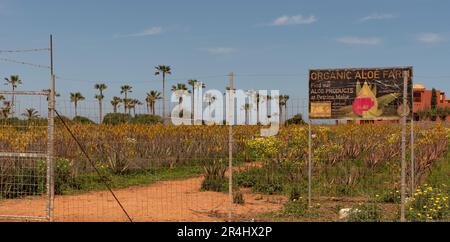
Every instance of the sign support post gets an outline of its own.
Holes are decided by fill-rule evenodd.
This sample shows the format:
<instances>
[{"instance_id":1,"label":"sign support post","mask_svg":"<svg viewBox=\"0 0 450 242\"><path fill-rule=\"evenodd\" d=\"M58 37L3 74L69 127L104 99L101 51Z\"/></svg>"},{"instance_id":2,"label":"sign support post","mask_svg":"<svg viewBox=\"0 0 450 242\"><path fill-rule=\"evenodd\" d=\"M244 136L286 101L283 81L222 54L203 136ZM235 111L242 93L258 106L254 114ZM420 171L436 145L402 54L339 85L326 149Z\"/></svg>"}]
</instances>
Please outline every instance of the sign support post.
<instances>
[{"instance_id":1,"label":"sign support post","mask_svg":"<svg viewBox=\"0 0 450 242\"><path fill-rule=\"evenodd\" d=\"M309 123L308 142L308 207L311 208L312 206L312 122L311 124L312 120L313 119L309 118Z\"/></svg>"},{"instance_id":2,"label":"sign support post","mask_svg":"<svg viewBox=\"0 0 450 242\"><path fill-rule=\"evenodd\" d=\"M407 108L408 102L407 104L408 88L408 75L409 75L408 71L404 71L403 74L403 80L404 78L403 86L403 90L402 121L402 150L401 173L401 219L400 217L401 222L406 222L405 213L406 190L406 132L407 112Z\"/></svg>"},{"instance_id":3,"label":"sign support post","mask_svg":"<svg viewBox=\"0 0 450 242\"><path fill-rule=\"evenodd\" d=\"M411 142L410 146L411 150L411 162L410 166L411 166L410 170L411 174L411 190L410 192L412 197L416 188L415 187L415 149L414 145L415 143L414 124L414 107L412 104L411 117ZM414 90L412 90L412 101L414 104ZM413 88L413 84L412 82L412 86Z\"/></svg>"}]
</instances>

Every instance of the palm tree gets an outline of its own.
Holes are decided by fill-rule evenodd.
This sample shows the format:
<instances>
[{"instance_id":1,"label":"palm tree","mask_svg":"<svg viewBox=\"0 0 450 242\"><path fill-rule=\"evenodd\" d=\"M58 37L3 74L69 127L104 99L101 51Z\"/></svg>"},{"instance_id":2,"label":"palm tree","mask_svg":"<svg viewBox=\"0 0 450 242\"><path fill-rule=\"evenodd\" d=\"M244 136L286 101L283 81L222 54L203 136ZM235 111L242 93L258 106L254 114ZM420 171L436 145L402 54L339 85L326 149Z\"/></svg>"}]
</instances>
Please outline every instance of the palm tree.
<instances>
[{"instance_id":1,"label":"palm tree","mask_svg":"<svg viewBox=\"0 0 450 242\"><path fill-rule=\"evenodd\" d=\"M157 100L161 100L162 99L161 94L160 92L151 90L150 93L147 93L146 101L147 103L147 110L149 114L155 115L155 104Z\"/></svg>"},{"instance_id":2,"label":"palm tree","mask_svg":"<svg viewBox=\"0 0 450 242\"><path fill-rule=\"evenodd\" d=\"M133 108L134 116L136 116L136 109L135 111L136 107L136 106L140 106L144 104L140 101L141 100L135 99L134 102L135 106Z\"/></svg>"},{"instance_id":3,"label":"palm tree","mask_svg":"<svg viewBox=\"0 0 450 242\"><path fill-rule=\"evenodd\" d=\"M266 102L267 118L271 118L271 116L269 112L269 109L271 105L272 96L269 94L265 97L262 98L265 98Z\"/></svg>"},{"instance_id":4,"label":"palm tree","mask_svg":"<svg viewBox=\"0 0 450 242\"><path fill-rule=\"evenodd\" d=\"M192 98L193 96L192 101L192 118L194 118L194 112L195 106L193 105L195 105L194 101L195 95L195 90L200 84L201 83L197 80L193 79L189 80L188 81L188 85L192 86ZM206 86L203 82L201 85L201 88L206 88Z\"/></svg>"},{"instance_id":5,"label":"palm tree","mask_svg":"<svg viewBox=\"0 0 450 242\"><path fill-rule=\"evenodd\" d=\"M140 100L135 99L131 99L128 103L128 109L131 114L131 110L133 110L133 116L136 116L136 106L141 105L142 105L142 102L138 101Z\"/></svg>"},{"instance_id":6,"label":"palm tree","mask_svg":"<svg viewBox=\"0 0 450 242\"><path fill-rule=\"evenodd\" d=\"M124 100L123 98L124 108L124 113L127 113L128 103L130 100L128 98L128 93L132 93L132 87L128 85L125 85L121 87L121 94L124 94Z\"/></svg>"},{"instance_id":7,"label":"palm tree","mask_svg":"<svg viewBox=\"0 0 450 242\"><path fill-rule=\"evenodd\" d=\"M286 122L287 118L287 104L290 98L288 95L281 95L279 98L280 116L280 123L284 123L282 122L281 122L283 118L283 107L284 109L284 113L285 117L284 118L284 122Z\"/></svg>"},{"instance_id":8,"label":"palm tree","mask_svg":"<svg viewBox=\"0 0 450 242\"><path fill-rule=\"evenodd\" d=\"M174 92L179 91L188 91L190 94L190 90L189 92L188 89L186 85L182 83L178 83L177 85L173 85L172 87L172 91ZM181 94L179 97L179 103L180 105L183 101L183 97Z\"/></svg>"},{"instance_id":9,"label":"palm tree","mask_svg":"<svg viewBox=\"0 0 450 242\"><path fill-rule=\"evenodd\" d=\"M4 109L2 108L0 108L0 118L5 118L4 115L5 117L4 113ZM0 101L2 101L6 100L4 96L2 95L0 95Z\"/></svg>"},{"instance_id":10,"label":"palm tree","mask_svg":"<svg viewBox=\"0 0 450 242\"><path fill-rule=\"evenodd\" d=\"M245 111L245 120L246 124L249 124L250 123L249 116L250 118L249 112L252 108L252 105L248 103L244 105L243 108Z\"/></svg>"},{"instance_id":11,"label":"palm tree","mask_svg":"<svg viewBox=\"0 0 450 242\"><path fill-rule=\"evenodd\" d=\"M216 96L212 95L211 93L207 93L205 96L205 98L208 103L209 116L211 117L211 104L216 100Z\"/></svg>"},{"instance_id":12,"label":"palm tree","mask_svg":"<svg viewBox=\"0 0 450 242\"><path fill-rule=\"evenodd\" d=\"M93 87L98 90L99 90L99 94L97 95L95 95L95 97L99 102L99 118L101 124L103 119L102 115L103 113L102 106L103 100L104 98L103 91L107 89L107 85L102 83L101 84L97 84Z\"/></svg>"},{"instance_id":13,"label":"palm tree","mask_svg":"<svg viewBox=\"0 0 450 242\"><path fill-rule=\"evenodd\" d=\"M77 109L78 105L78 102L85 100L85 97L79 92L75 93L70 93L70 98L71 102L75 103L74 104L75 110L75 117L79 116L78 115Z\"/></svg>"},{"instance_id":14,"label":"palm tree","mask_svg":"<svg viewBox=\"0 0 450 242\"><path fill-rule=\"evenodd\" d=\"M155 74L156 76L161 75L162 75L163 79L163 115L163 119L167 116L166 113L166 92L165 87L166 75L170 75L172 74L170 66L160 65L155 67L156 71Z\"/></svg>"},{"instance_id":15,"label":"palm tree","mask_svg":"<svg viewBox=\"0 0 450 242\"><path fill-rule=\"evenodd\" d=\"M111 100L111 104L113 107L114 113L117 113L117 109L120 105L121 102L122 104L122 99L119 97L115 97L117 96L113 97L112 102Z\"/></svg>"},{"instance_id":16,"label":"palm tree","mask_svg":"<svg viewBox=\"0 0 450 242\"><path fill-rule=\"evenodd\" d=\"M6 82L5 85L9 85L12 87L12 91L14 92L17 87L22 84L22 80L20 79L19 75L12 75L8 78L4 78ZM13 117L14 115L15 109L14 111L15 104L15 97L14 93L12 95L11 105L12 113Z\"/></svg>"},{"instance_id":17,"label":"palm tree","mask_svg":"<svg viewBox=\"0 0 450 242\"><path fill-rule=\"evenodd\" d=\"M0 117L2 118L6 118L4 119L8 118L11 112L11 102L9 101L5 101L3 102L3 106L0 110Z\"/></svg>"},{"instance_id":18,"label":"palm tree","mask_svg":"<svg viewBox=\"0 0 450 242\"><path fill-rule=\"evenodd\" d=\"M22 113L22 116L26 117L29 120L31 120L39 117L38 111L33 108L28 108L30 109L26 109L24 113Z\"/></svg>"}]
</instances>

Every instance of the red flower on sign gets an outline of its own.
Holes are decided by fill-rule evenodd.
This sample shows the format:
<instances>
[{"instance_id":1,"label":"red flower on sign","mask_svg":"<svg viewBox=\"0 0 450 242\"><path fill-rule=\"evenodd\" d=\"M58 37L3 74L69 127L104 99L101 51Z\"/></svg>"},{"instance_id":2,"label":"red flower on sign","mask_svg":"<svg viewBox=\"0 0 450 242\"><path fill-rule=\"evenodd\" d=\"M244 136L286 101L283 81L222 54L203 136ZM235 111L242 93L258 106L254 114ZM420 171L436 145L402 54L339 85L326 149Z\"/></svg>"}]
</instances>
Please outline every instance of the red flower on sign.
<instances>
[{"instance_id":1,"label":"red flower on sign","mask_svg":"<svg viewBox=\"0 0 450 242\"><path fill-rule=\"evenodd\" d=\"M371 98L367 97L360 97L356 98L353 104L353 113L359 116L363 116L363 113L370 110L375 104L373 100Z\"/></svg>"}]
</instances>

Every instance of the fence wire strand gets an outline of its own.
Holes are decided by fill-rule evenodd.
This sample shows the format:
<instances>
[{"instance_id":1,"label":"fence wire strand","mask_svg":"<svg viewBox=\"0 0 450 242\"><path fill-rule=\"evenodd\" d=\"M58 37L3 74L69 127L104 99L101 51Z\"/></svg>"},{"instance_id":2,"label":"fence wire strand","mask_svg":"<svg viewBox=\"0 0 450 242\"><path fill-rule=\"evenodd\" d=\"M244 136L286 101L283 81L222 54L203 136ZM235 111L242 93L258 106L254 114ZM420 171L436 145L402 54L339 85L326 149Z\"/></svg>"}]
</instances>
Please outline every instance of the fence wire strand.
<instances>
[{"instance_id":1,"label":"fence wire strand","mask_svg":"<svg viewBox=\"0 0 450 242\"><path fill-rule=\"evenodd\" d=\"M115 200L130 222L134 222L130 216L118 198L109 185L107 181L107 178L103 176L97 168L95 164L92 160L82 144L80 142L66 123L64 119L62 117L56 109L55 112L57 115L59 119L75 141L80 149L84 155L88 160L97 174L101 179L102 183L103 183L114 198Z\"/></svg>"}]
</instances>

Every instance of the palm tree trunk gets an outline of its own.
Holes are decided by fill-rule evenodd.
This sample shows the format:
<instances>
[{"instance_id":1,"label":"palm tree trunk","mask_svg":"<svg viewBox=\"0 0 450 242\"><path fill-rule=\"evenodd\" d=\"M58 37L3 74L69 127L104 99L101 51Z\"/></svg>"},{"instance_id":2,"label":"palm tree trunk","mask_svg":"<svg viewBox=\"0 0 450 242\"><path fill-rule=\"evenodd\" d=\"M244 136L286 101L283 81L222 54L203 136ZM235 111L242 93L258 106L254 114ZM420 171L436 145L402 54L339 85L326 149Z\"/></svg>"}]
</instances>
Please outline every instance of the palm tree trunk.
<instances>
[{"instance_id":1,"label":"palm tree trunk","mask_svg":"<svg viewBox=\"0 0 450 242\"><path fill-rule=\"evenodd\" d=\"M102 102L100 99L99 104L99 114L100 114L99 119L99 121L100 119L99 124L101 124L103 119L102 114Z\"/></svg>"},{"instance_id":2,"label":"palm tree trunk","mask_svg":"<svg viewBox=\"0 0 450 242\"><path fill-rule=\"evenodd\" d=\"M166 114L166 98L165 83L165 74L163 71L163 112L162 117L163 115L163 121L165 125L166 121L165 123Z\"/></svg>"},{"instance_id":3,"label":"palm tree trunk","mask_svg":"<svg viewBox=\"0 0 450 242\"><path fill-rule=\"evenodd\" d=\"M212 114L211 109L211 102L212 104L211 100L209 103L208 101L209 106L208 110L209 108L209 117L210 119Z\"/></svg>"},{"instance_id":4,"label":"palm tree trunk","mask_svg":"<svg viewBox=\"0 0 450 242\"><path fill-rule=\"evenodd\" d=\"M284 107L285 109L285 114L284 123L286 123L287 122L288 114L287 101Z\"/></svg>"},{"instance_id":5,"label":"palm tree trunk","mask_svg":"<svg viewBox=\"0 0 450 242\"><path fill-rule=\"evenodd\" d=\"M153 113L151 114L156 115L155 108L156 105L153 101L151 105L152 107L151 106L152 112Z\"/></svg>"},{"instance_id":6,"label":"palm tree trunk","mask_svg":"<svg viewBox=\"0 0 450 242\"><path fill-rule=\"evenodd\" d=\"M279 108L280 112L280 117L279 115L280 123L281 124L283 124L283 107L282 104Z\"/></svg>"},{"instance_id":7,"label":"palm tree trunk","mask_svg":"<svg viewBox=\"0 0 450 242\"><path fill-rule=\"evenodd\" d=\"M74 104L75 108L75 117L79 116L78 115L77 110L77 103L75 100Z\"/></svg>"},{"instance_id":8,"label":"palm tree trunk","mask_svg":"<svg viewBox=\"0 0 450 242\"><path fill-rule=\"evenodd\" d=\"M115 105L113 106L114 110L113 109L114 113L117 113L117 105Z\"/></svg>"},{"instance_id":9,"label":"palm tree trunk","mask_svg":"<svg viewBox=\"0 0 450 242\"><path fill-rule=\"evenodd\" d=\"M182 105L183 99L182 97L179 97L179 106L181 110L181 111L179 114L181 119L184 115L184 108L180 105Z\"/></svg>"},{"instance_id":10,"label":"palm tree trunk","mask_svg":"<svg viewBox=\"0 0 450 242\"><path fill-rule=\"evenodd\" d=\"M195 95L195 87L193 84L192 93L192 102L191 117L193 121L194 119L195 115L194 117L195 111L194 113L195 107L195 101L194 103Z\"/></svg>"},{"instance_id":11,"label":"palm tree trunk","mask_svg":"<svg viewBox=\"0 0 450 242\"><path fill-rule=\"evenodd\" d=\"M15 97L14 90L15 92L15 88L13 85L12 89L13 93L12 95L11 110L12 117L14 118L15 114Z\"/></svg>"},{"instance_id":12,"label":"palm tree trunk","mask_svg":"<svg viewBox=\"0 0 450 242\"><path fill-rule=\"evenodd\" d=\"M257 125L258 125L260 121L259 120L259 98L257 98L257 104L256 102L257 107L256 116L256 121Z\"/></svg>"},{"instance_id":13,"label":"palm tree trunk","mask_svg":"<svg viewBox=\"0 0 450 242\"><path fill-rule=\"evenodd\" d=\"M124 112L126 115L127 111L127 103L125 102L128 102L127 98L128 100L127 96L127 92L125 92L124 107Z\"/></svg>"},{"instance_id":14,"label":"palm tree trunk","mask_svg":"<svg viewBox=\"0 0 450 242\"><path fill-rule=\"evenodd\" d=\"M248 126L250 124L249 119L249 111L247 107L245 110L245 120L247 121L245 121Z\"/></svg>"},{"instance_id":15,"label":"palm tree trunk","mask_svg":"<svg viewBox=\"0 0 450 242\"><path fill-rule=\"evenodd\" d=\"M147 102L147 113L150 114L151 114L151 107L150 102Z\"/></svg>"}]
</instances>

